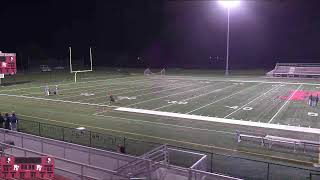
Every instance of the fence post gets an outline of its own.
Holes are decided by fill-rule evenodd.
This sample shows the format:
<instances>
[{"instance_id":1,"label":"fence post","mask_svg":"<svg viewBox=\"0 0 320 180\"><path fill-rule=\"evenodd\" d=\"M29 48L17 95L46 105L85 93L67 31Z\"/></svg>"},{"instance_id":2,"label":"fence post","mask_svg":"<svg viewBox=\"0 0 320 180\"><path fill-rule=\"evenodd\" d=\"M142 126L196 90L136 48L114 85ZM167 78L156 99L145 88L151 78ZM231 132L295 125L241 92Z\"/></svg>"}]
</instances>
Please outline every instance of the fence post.
<instances>
[{"instance_id":1,"label":"fence post","mask_svg":"<svg viewBox=\"0 0 320 180\"><path fill-rule=\"evenodd\" d=\"M89 137L90 135L89 142L91 148L92 146L92 134L90 130L89 132Z\"/></svg>"},{"instance_id":2,"label":"fence post","mask_svg":"<svg viewBox=\"0 0 320 180\"><path fill-rule=\"evenodd\" d=\"M267 170L267 180L269 180L270 167L270 163L268 161L267 165L268 163Z\"/></svg>"},{"instance_id":3,"label":"fence post","mask_svg":"<svg viewBox=\"0 0 320 180\"><path fill-rule=\"evenodd\" d=\"M41 124L42 123L38 122L38 128L39 136L41 136Z\"/></svg>"},{"instance_id":4,"label":"fence post","mask_svg":"<svg viewBox=\"0 0 320 180\"><path fill-rule=\"evenodd\" d=\"M211 157L210 168L210 172L213 173L213 153L211 151Z\"/></svg>"},{"instance_id":5,"label":"fence post","mask_svg":"<svg viewBox=\"0 0 320 180\"><path fill-rule=\"evenodd\" d=\"M65 140L65 129L64 131L65 127L62 127L62 137L64 142Z\"/></svg>"}]
</instances>

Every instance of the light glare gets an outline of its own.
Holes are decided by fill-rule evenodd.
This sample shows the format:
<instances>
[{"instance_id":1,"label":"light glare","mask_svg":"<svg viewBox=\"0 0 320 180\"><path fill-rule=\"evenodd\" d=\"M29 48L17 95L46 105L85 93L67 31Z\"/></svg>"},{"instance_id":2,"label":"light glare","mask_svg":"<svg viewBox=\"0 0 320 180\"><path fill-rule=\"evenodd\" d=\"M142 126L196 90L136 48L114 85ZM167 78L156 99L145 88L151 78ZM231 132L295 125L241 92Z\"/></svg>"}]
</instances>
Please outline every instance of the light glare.
<instances>
[{"instance_id":1,"label":"light glare","mask_svg":"<svg viewBox=\"0 0 320 180\"><path fill-rule=\"evenodd\" d=\"M232 8L236 7L240 5L240 1L238 0L221 0L219 1L218 1L222 6L229 9Z\"/></svg>"}]
</instances>

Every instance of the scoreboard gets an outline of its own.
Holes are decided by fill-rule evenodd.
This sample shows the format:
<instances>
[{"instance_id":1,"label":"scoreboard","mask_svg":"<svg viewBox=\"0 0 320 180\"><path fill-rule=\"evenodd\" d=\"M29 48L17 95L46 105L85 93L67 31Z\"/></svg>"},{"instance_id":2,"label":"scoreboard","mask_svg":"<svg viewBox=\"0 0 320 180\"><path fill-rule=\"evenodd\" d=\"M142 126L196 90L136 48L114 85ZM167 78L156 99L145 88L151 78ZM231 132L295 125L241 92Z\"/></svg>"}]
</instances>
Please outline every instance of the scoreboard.
<instances>
[{"instance_id":1,"label":"scoreboard","mask_svg":"<svg viewBox=\"0 0 320 180\"><path fill-rule=\"evenodd\" d=\"M51 157L46 156L42 157L21 157L7 156L3 156L1 157L0 158L0 178L9 179L54 179L54 159Z\"/></svg>"},{"instance_id":2,"label":"scoreboard","mask_svg":"<svg viewBox=\"0 0 320 180\"><path fill-rule=\"evenodd\" d=\"M16 74L17 70L16 63L16 53L2 53L0 50L0 74L11 75Z\"/></svg>"}]
</instances>

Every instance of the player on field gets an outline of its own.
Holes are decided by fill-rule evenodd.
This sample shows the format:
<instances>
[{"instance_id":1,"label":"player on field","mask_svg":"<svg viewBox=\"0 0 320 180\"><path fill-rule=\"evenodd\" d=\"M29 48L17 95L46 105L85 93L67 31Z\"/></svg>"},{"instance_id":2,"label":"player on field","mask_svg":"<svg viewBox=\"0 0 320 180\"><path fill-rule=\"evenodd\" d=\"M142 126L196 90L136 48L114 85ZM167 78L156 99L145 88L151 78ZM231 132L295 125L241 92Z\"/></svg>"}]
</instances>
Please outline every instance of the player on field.
<instances>
[{"instance_id":1,"label":"player on field","mask_svg":"<svg viewBox=\"0 0 320 180\"><path fill-rule=\"evenodd\" d=\"M109 96L109 105L113 103L115 103L115 99L113 95L110 93Z\"/></svg>"},{"instance_id":2,"label":"player on field","mask_svg":"<svg viewBox=\"0 0 320 180\"><path fill-rule=\"evenodd\" d=\"M317 106L319 100L318 93L317 96L315 98L315 106Z\"/></svg>"},{"instance_id":3,"label":"player on field","mask_svg":"<svg viewBox=\"0 0 320 180\"><path fill-rule=\"evenodd\" d=\"M54 94L57 95L58 93L58 85L55 85L55 87Z\"/></svg>"},{"instance_id":4,"label":"player on field","mask_svg":"<svg viewBox=\"0 0 320 180\"><path fill-rule=\"evenodd\" d=\"M48 85L46 85L44 89L44 92L46 96L49 96L50 95L50 91Z\"/></svg>"}]
</instances>

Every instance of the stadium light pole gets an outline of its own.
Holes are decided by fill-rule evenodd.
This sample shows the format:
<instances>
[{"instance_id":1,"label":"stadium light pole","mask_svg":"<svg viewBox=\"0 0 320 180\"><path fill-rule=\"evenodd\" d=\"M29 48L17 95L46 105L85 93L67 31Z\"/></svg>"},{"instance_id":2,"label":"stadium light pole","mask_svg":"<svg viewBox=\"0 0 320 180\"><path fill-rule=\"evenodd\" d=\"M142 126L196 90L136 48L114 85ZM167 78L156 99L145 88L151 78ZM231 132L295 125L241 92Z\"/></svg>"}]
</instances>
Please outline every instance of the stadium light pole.
<instances>
[{"instance_id":1,"label":"stadium light pole","mask_svg":"<svg viewBox=\"0 0 320 180\"><path fill-rule=\"evenodd\" d=\"M227 9L227 47L226 62L225 75L228 76L229 74L229 43L230 27L230 9L239 6L240 2L239 0L222 0L218 1L220 4L222 6Z\"/></svg>"}]
</instances>

